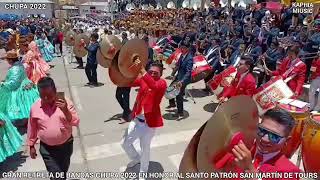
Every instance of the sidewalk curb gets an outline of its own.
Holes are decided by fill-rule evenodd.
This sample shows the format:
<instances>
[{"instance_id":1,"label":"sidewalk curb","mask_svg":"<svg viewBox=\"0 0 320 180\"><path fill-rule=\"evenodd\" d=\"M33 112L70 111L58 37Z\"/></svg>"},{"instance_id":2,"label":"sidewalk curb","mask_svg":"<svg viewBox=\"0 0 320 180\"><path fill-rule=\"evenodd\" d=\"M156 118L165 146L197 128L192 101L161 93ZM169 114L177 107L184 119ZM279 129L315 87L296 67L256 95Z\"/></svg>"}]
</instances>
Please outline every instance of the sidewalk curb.
<instances>
[{"instance_id":1,"label":"sidewalk curb","mask_svg":"<svg viewBox=\"0 0 320 180\"><path fill-rule=\"evenodd\" d=\"M77 133L79 138L79 142L81 151L81 154L83 159L83 163L85 170L86 173L90 172L88 165L87 156L86 150L84 145L83 143L84 141L81 133L80 126L77 126ZM63 59L63 65L66 77L67 77L67 81L70 97L72 102L73 101L74 103L74 95L72 89L72 87L70 83L70 79L69 74L67 70L66 64L67 60L66 61L65 56L60 57ZM75 108L78 110L76 106Z\"/></svg>"}]
</instances>

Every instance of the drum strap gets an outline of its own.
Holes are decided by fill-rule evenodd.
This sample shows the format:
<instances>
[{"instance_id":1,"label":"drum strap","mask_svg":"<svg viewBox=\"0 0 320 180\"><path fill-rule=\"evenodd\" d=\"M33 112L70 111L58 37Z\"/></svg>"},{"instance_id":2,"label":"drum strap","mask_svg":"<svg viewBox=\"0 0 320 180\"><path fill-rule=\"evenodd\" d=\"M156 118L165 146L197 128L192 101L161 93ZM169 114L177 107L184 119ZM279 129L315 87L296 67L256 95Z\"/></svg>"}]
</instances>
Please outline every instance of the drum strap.
<instances>
[{"instance_id":1,"label":"drum strap","mask_svg":"<svg viewBox=\"0 0 320 180\"><path fill-rule=\"evenodd\" d=\"M207 52L206 57L207 59L210 55L210 54L217 50L218 46L217 45L212 48L209 48L211 49Z\"/></svg>"},{"instance_id":2,"label":"drum strap","mask_svg":"<svg viewBox=\"0 0 320 180\"><path fill-rule=\"evenodd\" d=\"M286 80L290 78L289 82L292 78L294 78L295 75L294 75L290 77L286 77L289 76L294 69L295 68L299 66L302 62L303 61L298 61L298 59L294 60L298 62L291 63L294 65L291 65L289 69L283 74L283 77L287 79Z\"/></svg>"},{"instance_id":3,"label":"drum strap","mask_svg":"<svg viewBox=\"0 0 320 180\"><path fill-rule=\"evenodd\" d=\"M247 73L242 74L238 83L236 87L236 90L238 88L240 84L243 80L248 74L250 72L245 72Z\"/></svg>"}]
</instances>

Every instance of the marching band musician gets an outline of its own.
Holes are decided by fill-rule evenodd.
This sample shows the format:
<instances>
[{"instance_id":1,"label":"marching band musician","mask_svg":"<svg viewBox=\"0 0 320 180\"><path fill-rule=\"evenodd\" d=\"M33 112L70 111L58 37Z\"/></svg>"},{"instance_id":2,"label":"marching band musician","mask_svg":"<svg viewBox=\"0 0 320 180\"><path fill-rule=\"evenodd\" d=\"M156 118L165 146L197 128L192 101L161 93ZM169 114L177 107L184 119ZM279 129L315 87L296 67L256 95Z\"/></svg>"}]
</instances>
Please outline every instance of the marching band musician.
<instances>
[{"instance_id":1,"label":"marching band musician","mask_svg":"<svg viewBox=\"0 0 320 180\"><path fill-rule=\"evenodd\" d=\"M285 30L289 29L289 28L292 24L293 8L291 7L287 7L284 9L284 13L281 15L282 25L282 31L285 32L285 35L287 35L286 32L288 32Z\"/></svg>"},{"instance_id":2,"label":"marching band musician","mask_svg":"<svg viewBox=\"0 0 320 180\"><path fill-rule=\"evenodd\" d=\"M319 49L320 42L318 37L320 36L320 32L318 31L317 31L312 34L311 33L313 32L307 32L309 33L307 42L305 46L303 47L303 51L307 53L309 55L305 55L304 60L305 58L306 67L307 65L306 77L305 81L307 82L309 79L310 73L309 69L310 70L312 63L313 59L309 57L311 57L315 55L315 54Z\"/></svg>"},{"instance_id":3,"label":"marching band musician","mask_svg":"<svg viewBox=\"0 0 320 180\"><path fill-rule=\"evenodd\" d=\"M277 61L278 61L282 58L281 51L280 53L278 49L279 43L277 41L273 41L270 46L263 56L264 56L266 65L268 69L272 71L276 70L277 66ZM264 83L264 79L267 83L271 78L271 76L267 75L266 77L264 73L262 73L260 77L259 75L258 86L259 86Z\"/></svg>"},{"instance_id":4,"label":"marching band musician","mask_svg":"<svg viewBox=\"0 0 320 180\"><path fill-rule=\"evenodd\" d=\"M310 110L311 111L315 111L320 112L320 99L319 95L317 98L316 93L319 88L320 91L320 58L319 58L315 60L314 59L311 69L311 82L309 92Z\"/></svg>"},{"instance_id":5,"label":"marching band musician","mask_svg":"<svg viewBox=\"0 0 320 180\"><path fill-rule=\"evenodd\" d=\"M82 57L79 57L75 56L76 62L77 60L78 66L75 68L80 69L84 69L83 62L83 61ZM74 33L75 32L79 34L81 34L85 32L81 29L77 29L79 30L74 29Z\"/></svg>"},{"instance_id":6,"label":"marching band musician","mask_svg":"<svg viewBox=\"0 0 320 180\"><path fill-rule=\"evenodd\" d=\"M237 68L237 73L236 77L231 84L231 85L225 87L223 91L220 95L219 100L220 102L224 102L229 98L233 96L242 95L247 95L251 96L254 94L256 87L256 82L255 78L252 73L253 69L253 61L250 57L244 56L241 59Z\"/></svg>"},{"instance_id":7,"label":"marching band musician","mask_svg":"<svg viewBox=\"0 0 320 180\"><path fill-rule=\"evenodd\" d=\"M287 57L282 62L277 70L272 71L267 68L266 70L267 74L274 76L281 76L284 80L288 78L288 80L287 84L294 93L294 97L292 98L297 98L302 92L305 79L306 66L304 62L302 62L298 56L299 51L299 47L295 46L293 46L289 48Z\"/></svg>"},{"instance_id":8,"label":"marching band musician","mask_svg":"<svg viewBox=\"0 0 320 180\"><path fill-rule=\"evenodd\" d=\"M166 108L170 108L177 107L177 112L176 116L180 117L184 117L183 94L184 96L186 86L190 83L191 83L191 74L193 66L193 55L190 49L191 45L190 38L186 37L182 42L180 45L181 51L182 49L182 54L179 60L178 59L177 70L177 75L174 81L172 82L177 82L177 86L180 88L180 92L177 96L176 98L176 102L175 103L175 99L170 99L169 102L169 106Z\"/></svg>"},{"instance_id":9,"label":"marching band musician","mask_svg":"<svg viewBox=\"0 0 320 180\"><path fill-rule=\"evenodd\" d=\"M252 26L252 33L253 37L258 37L260 32L260 27L258 25L256 20L254 18L251 22Z\"/></svg>"},{"instance_id":10,"label":"marching band musician","mask_svg":"<svg viewBox=\"0 0 320 180\"><path fill-rule=\"evenodd\" d=\"M218 68L219 63L218 63L220 59L220 50L219 45L220 47L220 41L219 37L214 37L211 42L211 46L204 51L205 56L209 65L210 65L214 68L213 69L217 70ZM209 79L210 80L212 77Z\"/></svg>"},{"instance_id":11,"label":"marching band musician","mask_svg":"<svg viewBox=\"0 0 320 180\"><path fill-rule=\"evenodd\" d=\"M122 146L125 151L131 160L127 167L133 167L140 163L140 172L147 173L149 165L151 140L155 134L157 128L163 127L163 119L161 113L160 104L167 88L167 84L165 80L161 78L163 69L161 65L157 64L152 64L149 70L147 72L144 67L141 68L140 75L141 78L136 79L131 86L136 86L140 87L132 113L133 119L130 123L123 141ZM134 141L138 139L140 140L141 154L137 152L133 145Z\"/></svg>"},{"instance_id":12,"label":"marching band musician","mask_svg":"<svg viewBox=\"0 0 320 180\"><path fill-rule=\"evenodd\" d=\"M85 48L88 52L87 61L87 63L85 67L85 71L87 78L89 82L86 84L88 85L96 87L98 86L97 73L97 60L96 56L99 46L99 42L98 44L99 35L96 33L94 33L90 35L92 36L91 37L90 43L87 47L85 43Z\"/></svg>"},{"instance_id":13,"label":"marching band musician","mask_svg":"<svg viewBox=\"0 0 320 180\"><path fill-rule=\"evenodd\" d=\"M262 52L262 48L261 47L258 43L258 39L256 38L254 38L249 46L248 46L246 51L248 52L248 56L249 55L253 58L254 64L258 59L260 55L261 57Z\"/></svg>"},{"instance_id":14,"label":"marching band musician","mask_svg":"<svg viewBox=\"0 0 320 180\"><path fill-rule=\"evenodd\" d=\"M239 45L237 49L234 49L232 53L231 54L230 58L228 59L228 63L232 65L235 65L237 63L237 59L242 56L245 50L245 44L243 40L241 38L241 42L240 40Z\"/></svg>"},{"instance_id":15,"label":"marching band musician","mask_svg":"<svg viewBox=\"0 0 320 180\"><path fill-rule=\"evenodd\" d=\"M271 109L266 112L262 117L262 121L258 124L257 135L255 145L253 149L250 151L242 141L232 149L233 154L235 157L235 164L241 169L235 170L239 172L256 173L271 173L275 172L280 173L297 173L301 172L299 168L290 161L285 155L281 153L281 149L283 149L291 138L290 135L291 131L294 127L295 121L291 115L287 111L279 109ZM280 180L288 179L289 178L276 178ZM291 179L296 180L300 178L293 177ZM253 180L257 180L259 179L253 178ZM263 180L267 180L264 177Z\"/></svg>"}]
</instances>

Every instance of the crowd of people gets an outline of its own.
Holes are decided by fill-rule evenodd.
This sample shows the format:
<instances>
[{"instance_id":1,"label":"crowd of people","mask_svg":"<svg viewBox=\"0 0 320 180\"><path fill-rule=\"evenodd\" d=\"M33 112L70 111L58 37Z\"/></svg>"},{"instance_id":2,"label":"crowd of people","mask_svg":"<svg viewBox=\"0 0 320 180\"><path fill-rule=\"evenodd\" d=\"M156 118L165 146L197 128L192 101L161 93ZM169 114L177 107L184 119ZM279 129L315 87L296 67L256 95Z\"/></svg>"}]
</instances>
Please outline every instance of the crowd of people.
<instances>
[{"instance_id":1,"label":"crowd of people","mask_svg":"<svg viewBox=\"0 0 320 180\"><path fill-rule=\"evenodd\" d=\"M162 76L165 62L172 67L172 81L169 85L178 89L176 97L170 99L168 108L177 108L175 117L184 118L184 100L185 90L189 84L203 80L207 87L204 91L211 91L210 81L233 67L237 73L230 83L220 81L223 86L223 92L216 95L221 103L226 102L229 98L240 95L252 96L257 93L257 89L274 77L281 76L294 94L292 98L299 99L303 92L303 86L306 82L311 84L309 92L309 110L319 114L320 108L320 99L317 95L320 83L320 60L318 56L320 41L319 15L315 13L313 21L305 23L306 14L293 14L292 7L285 7L280 11L274 12L269 10L263 5L253 5L246 9L240 8L227 8L219 6L210 7L208 12L195 11L188 9L148 11L136 11L118 19L111 25L108 20L92 20L71 21L71 29L78 34L90 32L90 43L84 46L88 53L85 68L82 57L75 57L78 63L78 69L84 69L88 79L87 85L94 87L98 86L97 71L98 63L96 54L99 48L99 42L109 35L117 35L121 40L123 45L135 38L143 39L148 46L148 66L141 68L139 78L126 87L118 86L115 95L123 111L121 124L129 123L122 146L131 160L127 167L132 167L140 163L140 172L148 172L150 153L150 145L156 129L163 126L160 105L168 87L166 80ZM10 66L5 79L0 85L0 133L4 134L0 152L0 163L19 150L24 140L12 124L24 120L23 126L28 124L28 136L27 140L31 158L36 158L37 152L34 146L37 140L40 139L40 153L49 172L68 172L73 148L72 126L78 126L79 120L73 103L58 92L54 82L49 76L50 62L55 58L55 54L63 55L63 32L55 27L55 21L38 18L16 21L0 21L2 29L0 36L3 48L7 51L5 58ZM286 110L271 109L264 114L257 133L259 137L256 152L251 153L242 141L232 149L236 162L243 170L254 172L280 172L299 172L299 168L292 164L280 151L290 138L290 133L295 121ZM200 56L205 57L206 63L210 70L205 72L205 76L199 79L195 58ZM140 87L134 106L131 111L129 102L131 87ZM140 138L141 155L134 149L133 142ZM119 58L119 52L114 52L113 59ZM104 22L108 24L102 28ZM165 61L161 59L165 55Z\"/></svg>"}]
</instances>

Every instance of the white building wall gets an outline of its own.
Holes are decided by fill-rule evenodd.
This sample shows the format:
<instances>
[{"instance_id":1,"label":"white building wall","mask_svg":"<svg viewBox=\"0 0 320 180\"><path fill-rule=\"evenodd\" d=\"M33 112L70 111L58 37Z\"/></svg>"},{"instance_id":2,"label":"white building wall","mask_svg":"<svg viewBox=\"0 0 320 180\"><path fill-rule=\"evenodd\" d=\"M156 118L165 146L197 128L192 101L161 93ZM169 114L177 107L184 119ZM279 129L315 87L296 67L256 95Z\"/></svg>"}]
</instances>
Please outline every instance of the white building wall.
<instances>
[{"instance_id":1,"label":"white building wall","mask_svg":"<svg viewBox=\"0 0 320 180\"><path fill-rule=\"evenodd\" d=\"M99 11L104 11L109 12L109 7L107 3L105 4L107 5L79 5L79 10L80 16L85 16L86 14L90 14L95 13L99 14ZM95 7L95 9L90 9L90 7Z\"/></svg>"},{"instance_id":2,"label":"white building wall","mask_svg":"<svg viewBox=\"0 0 320 180\"><path fill-rule=\"evenodd\" d=\"M1 0L0 1L0 14L11 14L22 15L25 17L29 16L27 15L38 14L46 14L44 15L48 18L50 18L53 16L54 4L52 3L24 3L21 1L22 3L15 3L1 2Z\"/></svg>"}]
</instances>

